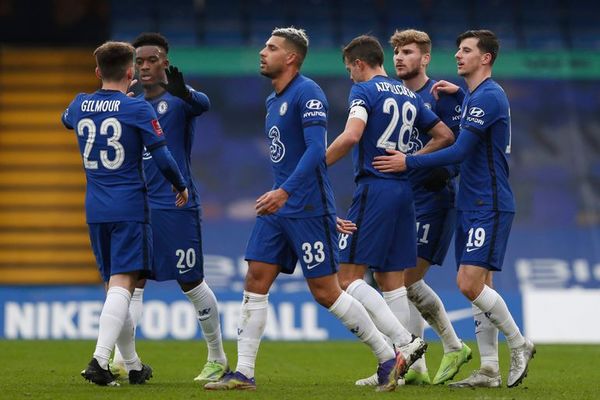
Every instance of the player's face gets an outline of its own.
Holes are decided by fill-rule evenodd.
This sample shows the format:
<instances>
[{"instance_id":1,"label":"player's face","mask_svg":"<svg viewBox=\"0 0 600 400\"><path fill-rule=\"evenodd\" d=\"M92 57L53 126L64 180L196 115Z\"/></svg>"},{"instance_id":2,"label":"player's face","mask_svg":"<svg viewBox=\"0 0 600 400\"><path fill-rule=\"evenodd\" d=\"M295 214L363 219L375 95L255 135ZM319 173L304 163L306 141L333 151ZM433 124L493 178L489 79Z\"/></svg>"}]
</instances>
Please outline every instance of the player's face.
<instances>
[{"instance_id":1,"label":"player's face","mask_svg":"<svg viewBox=\"0 0 600 400\"><path fill-rule=\"evenodd\" d=\"M360 82L364 81L363 77L362 76L362 72L360 66L360 60L356 59L355 60L351 62L346 58L344 58L344 62L346 69L348 72L352 81L356 83L356 82Z\"/></svg>"},{"instance_id":2,"label":"player's face","mask_svg":"<svg viewBox=\"0 0 600 400\"><path fill-rule=\"evenodd\" d=\"M154 86L161 82L167 81L166 80L164 69L168 67L169 63L167 59L164 51L161 47L152 45L138 47L136 50L135 66L139 76L139 80L143 87Z\"/></svg>"},{"instance_id":3,"label":"player's face","mask_svg":"<svg viewBox=\"0 0 600 400\"><path fill-rule=\"evenodd\" d=\"M419 48L416 43L412 43L402 46L398 46L394 48L394 63L397 76L403 80L409 80L419 75L426 64L424 61L424 55Z\"/></svg>"},{"instance_id":4,"label":"player's face","mask_svg":"<svg viewBox=\"0 0 600 400\"><path fill-rule=\"evenodd\" d=\"M466 77L471 75L481 67L484 54L480 50L477 45L479 39L475 38L465 38L460 44L457 53L454 55L457 61L458 75Z\"/></svg>"},{"instance_id":5,"label":"player's face","mask_svg":"<svg viewBox=\"0 0 600 400\"><path fill-rule=\"evenodd\" d=\"M282 73L286 67L288 58L290 51L285 46L285 39L277 36L271 36L266 43L264 48L260 52L260 73L264 76L273 79L277 78Z\"/></svg>"}]
</instances>

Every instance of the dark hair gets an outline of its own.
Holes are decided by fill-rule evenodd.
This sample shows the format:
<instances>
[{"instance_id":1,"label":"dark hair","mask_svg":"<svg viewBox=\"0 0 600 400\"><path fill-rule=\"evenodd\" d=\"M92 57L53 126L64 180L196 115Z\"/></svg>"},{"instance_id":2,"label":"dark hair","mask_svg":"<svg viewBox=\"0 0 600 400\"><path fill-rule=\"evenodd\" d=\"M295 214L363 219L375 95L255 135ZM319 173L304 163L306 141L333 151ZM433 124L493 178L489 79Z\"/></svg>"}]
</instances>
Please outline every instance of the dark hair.
<instances>
[{"instance_id":1,"label":"dark hair","mask_svg":"<svg viewBox=\"0 0 600 400\"><path fill-rule=\"evenodd\" d=\"M165 50L165 53L168 54L169 50L169 45L168 41L164 36L159 33L146 32L139 35L132 43L133 47L137 49L137 48L142 46L153 45L161 47Z\"/></svg>"},{"instance_id":2,"label":"dark hair","mask_svg":"<svg viewBox=\"0 0 600 400\"><path fill-rule=\"evenodd\" d=\"M299 66L301 66L307 54L309 41L306 33L303 29L299 29L292 26L293 27L281 28L275 28L272 32L272 36L276 36L284 38L288 42L292 45L299 55Z\"/></svg>"},{"instance_id":3,"label":"dark hair","mask_svg":"<svg viewBox=\"0 0 600 400\"><path fill-rule=\"evenodd\" d=\"M342 49L342 59L345 61L352 62L359 59L367 63L371 67L382 66L384 61L384 54L382 46L375 37L368 35L362 35L355 38Z\"/></svg>"},{"instance_id":4,"label":"dark hair","mask_svg":"<svg viewBox=\"0 0 600 400\"><path fill-rule=\"evenodd\" d=\"M461 34L457 37L456 42L457 47L459 47L462 41L468 38L474 38L478 39L477 48L484 53L491 53L491 61L490 66L494 63L499 51L499 41L496 35L492 31L488 30L470 30Z\"/></svg>"},{"instance_id":5,"label":"dark hair","mask_svg":"<svg viewBox=\"0 0 600 400\"><path fill-rule=\"evenodd\" d=\"M103 81L119 81L125 77L128 68L132 66L135 50L129 43L123 42L108 41L97 48L93 53Z\"/></svg>"}]
</instances>

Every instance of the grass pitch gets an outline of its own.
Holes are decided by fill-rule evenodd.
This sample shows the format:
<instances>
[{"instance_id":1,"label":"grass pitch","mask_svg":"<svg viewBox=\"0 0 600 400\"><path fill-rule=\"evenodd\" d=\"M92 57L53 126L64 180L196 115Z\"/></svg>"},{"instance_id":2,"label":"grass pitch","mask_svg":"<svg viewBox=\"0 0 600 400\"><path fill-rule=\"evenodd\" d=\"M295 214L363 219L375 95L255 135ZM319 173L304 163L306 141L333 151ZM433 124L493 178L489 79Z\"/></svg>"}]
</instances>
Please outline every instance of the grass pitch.
<instances>
[{"instance_id":1,"label":"grass pitch","mask_svg":"<svg viewBox=\"0 0 600 400\"><path fill-rule=\"evenodd\" d=\"M570 345L538 345L536 357L530 365L529 375L519 387L511 389L452 389L442 386L415 387L409 386L398 387L395 393L375 393L373 388L354 386L354 380L370 375L375 371L376 361L368 349L358 342L306 342L290 343L265 341L261 345L257 365L257 392L207 392L192 381L205 362L206 352L204 342L170 341L138 341L138 352L154 370L154 376L147 385L131 386L126 383L119 387L101 387L85 382L79 373L87 364L93 351L94 343L90 341L0 341L0 399L7 399L200 399L344 399L387 398L394 397L406 399L508 399L592 399L600 397L600 346ZM431 343L426 356L431 377L435 374L443 351L438 342ZM461 379L478 367L479 360L475 343L468 343L474 351L474 357L461 371L455 379ZM501 370L505 386L509 357L506 344L501 342ZM226 342L226 349L231 365L235 367L236 343Z\"/></svg>"}]
</instances>

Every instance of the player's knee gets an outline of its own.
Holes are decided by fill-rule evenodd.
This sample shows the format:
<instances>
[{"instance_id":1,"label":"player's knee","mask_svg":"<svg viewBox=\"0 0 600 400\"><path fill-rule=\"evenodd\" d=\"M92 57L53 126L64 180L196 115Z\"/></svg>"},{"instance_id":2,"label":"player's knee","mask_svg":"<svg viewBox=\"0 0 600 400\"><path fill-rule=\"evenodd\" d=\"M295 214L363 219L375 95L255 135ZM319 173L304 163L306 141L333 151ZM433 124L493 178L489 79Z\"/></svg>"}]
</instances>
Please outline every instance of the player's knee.
<instances>
[{"instance_id":1,"label":"player's knee","mask_svg":"<svg viewBox=\"0 0 600 400\"><path fill-rule=\"evenodd\" d=\"M342 290L346 290L355 279L354 277L348 276L338 275L338 281L340 286Z\"/></svg>"},{"instance_id":2,"label":"player's knee","mask_svg":"<svg viewBox=\"0 0 600 400\"><path fill-rule=\"evenodd\" d=\"M312 293L315 300L318 303L322 306L326 308L330 308L335 302L339 296L339 293L337 297L332 293L327 291L321 290L317 290Z\"/></svg>"},{"instance_id":3,"label":"player's knee","mask_svg":"<svg viewBox=\"0 0 600 400\"><path fill-rule=\"evenodd\" d=\"M462 294L470 300L473 301L478 295L477 289L477 285L471 280L466 276L458 274L457 279L457 285Z\"/></svg>"}]
</instances>

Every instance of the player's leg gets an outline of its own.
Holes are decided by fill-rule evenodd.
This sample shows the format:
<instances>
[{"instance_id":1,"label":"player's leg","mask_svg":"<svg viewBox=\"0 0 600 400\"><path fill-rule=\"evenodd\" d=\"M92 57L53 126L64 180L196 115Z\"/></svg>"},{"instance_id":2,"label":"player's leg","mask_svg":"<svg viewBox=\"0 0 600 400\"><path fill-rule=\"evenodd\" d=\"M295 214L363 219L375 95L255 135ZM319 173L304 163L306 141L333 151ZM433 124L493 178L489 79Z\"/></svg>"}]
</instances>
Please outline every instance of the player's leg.
<instances>
[{"instance_id":1,"label":"player's leg","mask_svg":"<svg viewBox=\"0 0 600 400\"><path fill-rule=\"evenodd\" d=\"M378 361L377 377L378 391L393 391L397 385L397 380L405 374L407 368L405 359L400 354L396 356L394 350L386 341L384 337L377 329L366 310L361 303L340 288L336 276L332 274L326 276L307 278L308 285L316 301L330 311L351 332L371 349Z\"/></svg>"},{"instance_id":2,"label":"player's leg","mask_svg":"<svg viewBox=\"0 0 600 400\"><path fill-rule=\"evenodd\" d=\"M249 265L246 277L240 315L238 323L238 359L235 371L226 373L219 381L205 383L204 388L210 390L256 390L256 385L254 375L257 354L267 321L268 303L268 291L281 269L279 265L249 260Z\"/></svg>"},{"instance_id":3,"label":"player's leg","mask_svg":"<svg viewBox=\"0 0 600 400\"><path fill-rule=\"evenodd\" d=\"M372 318L361 302L365 301L368 307L376 307L377 301L384 310L379 310L382 315L387 307L381 296L361 279L356 280L350 284L349 289L353 295L342 291L335 276L337 268L337 251L335 232L335 217L331 215L317 218L307 219L299 223L294 224L293 228L286 231L294 245L294 250L298 256L310 289L317 302L327 308L334 315L349 329L371 348L379 361L378 376L378 390L392 391L396 385L397 378L405 373L407 366L407 362L404 357L404 353L399 353L399 357L394 357L393 349L387 343L373 322ZM354 277L359 277L365 270L364 266L345 265ZM388 319L399 329L403 328L388 309ZM371 310L376 319L381 316L376 314L376 310ZM395 336L397 332L391 331L385 333ZM355 295L362 301L356 300Z\"/></svg>"},{"instance_id":4,"label":"player's leg","mask_svg":"<svg viewBox=\"0 0 600 400\"><path fill-rule=\"evenodd\" d=\"M490 270L501 270L507 242L514 214L498 212L480 212L478 213L463 213L463 221L459 221L468 237L461 259L461 263L457 277L457 283L460 290L505 336L511 352L511 362L507 384L510 388L518 385L527 374L529 362L535 353L535 347L532 342L523 337L502 297L493 289L485 284Z\"/></svg>"},{"instance_id":5,"label":"player's leg","mask_svg":"<svg viewBox=\"0 0 600 400\"><path fill-rule=\"evenodd\" d=\"M476 329L476 337L480 355L481 368L479 369L486 371L491 376L498 376L500 379L498 348L498 329L490 320L485 313L475 306L473 306L473 310ZM486 277L486 285L493 289L493 272L489 271Z\"/></svg>"},{"instance_id":6,"label":"player's leg","mask_svg":"<svg viewBox=\"0 0 600 400\"><path fill-rule=\"evenodd\" d=\"M400 346L408 343L412 340L412 336L404 327L388 306L380 293L362 279L367 268L365 265L344 264L340 264L338 275L338 279L341 287L350 295L361 303L368 312L370 317L377 329L391 340L396 345Z\"/></svg>"},{"instance_id":7,"label":"player's leg","mask_svg":"<svg viewBox=\"0 0 600 400\"><path fill-rule=\"evenodd\" d=\"M143 296L146 279L143 278L138 280L130 301L129 308L131 318L131 322L133 325L133 337L135 341L136 329L141 319L143 310ZM110 370L114 375L120 379L126 379L128 375L123 356L120 351L118 342L116 343L112 360L109 363Z\"/></svg>"},{"instance_id":8,"label":"player's leg","mask_svg":"<svg viewBox=\"0 0 600 400\"><path fill-rule=\"evenodd\" d=\"M362 303L369 313L378 329L387 336L398 346L404 346L412 340L412 336L404 327L400 321L407 321L408 309L405 295L402 310L392 310L380 293L361 279L367 265L374 269L376 278L381 272L382 282L383 296L393 297L398 300L392 303L392 307L402 301L395 291L405 292L402 271L409 266L414 266L416 262L416 245L413 238L405 247L400 239L406 232L414 234L414 208L412 204L412 192L409 183L389 182L385 180L375 180L368 183L358 185L347 217L358 225L356 232L350 236L340 235L339 243L340 253L340 282L343 289ZM402 222L406 218L412 219L413 222Z\"/></svg>"},{"instance_id":9,"label":"player's leg","mask_svg":"<svg viewBox=\"0 0 600 400\"><path fill-rule=\"evenodd\" d=\"M158 235L162 236L169 235L171 240L163 240L163 245L158 245L154 252L158 254L159 246L169 246L160 248L164 254L160 257L155 257L157 263L167 263L167 265L157 265L156 269L164 269L168 266L185 295L193 306L207 346L207 361L199 375L193 379L202 385L219 380L229 369L226 356L223 347L219 311L216 297L204 278L201 223L199 210L170 210L157 213L153 211L153 222Z\"/></svg>"},{"instance_id":10,"label":"player's leg","mask_svg":"<svg viewBox=\"0 0 600 400\"><path fill-rule=\"evenodd\" d=\"M238 359L235 372L226 373L219 381L206 383L203 387L208 390L256 390L256 384L254 379L256 358L267 320L268 304L268 292L275 279L282 269L280 263L295 265L296 259L287 244L287 240L284 236L278 217L271 215L258 217L250 237L246 251L246 258L248 265L240 314L238 322Z\"/></svg>"},{"instance_id":11,"label":"player's leg","mask_svg":"<svg viewBox=\"0 0 600 400\"><path fill-rule=\"evenodd\" d=\"M448 386L452 387L500 387L502 383L501 375L499 369L498 346L498 330L485 314L476 306L472 304L472 309L474 318L476 339L480 355L480 368L472 373L470 376L460 381L454 382ZM486 285L493 288L492 278L493 274L490 270L486 277Z\"/></svg>"},{"instance_id":12,"label":"player's leg","mask_svg":"<svg viewBox=\"0 0 600 400\"><path fill-rule=\"evenodd\" d=\"M471 358L471 349L459 340L453 328L441 299L423 279L431 264L441 265L444 259L451 240L456 221L456 214L454 209L441 209L425 213L419 213L417 226L419 227L417 234L418 252L419 257L416 268L412 268L405 271L405 276L409 300L415 307L441 339L444 349L444 357L433 380L433 384L440 384L453 378L459 371L460 367ZM414 324L419 324L418 317Z\"/></svg>"},{"instance_id":13,"label":"player's leg","mask_svg":"<svg viewBox=\"0 0 600 400\"><path fill-rule=\"evenodd\" d=\"M148 265L143 261L148 259L148 255L151 251L150 232L147 224L132 222L125 223L97 224L90 224L90 238L93 250L102 276L107 284L107 296L100 316L98 338L93 358L86 369L81 373L84 378L100 385L118 385L114 376L108 369L109 357L118 339L128 338L132 341L132 333L127 329L131 327L131 322L129 314L129 304L132 293L141 271L147 271ZM138 365L139 360L133 346L133 356L131 352L131 348L127 348L128 367L133 368Z\"/></svg>"}]
</instances>

